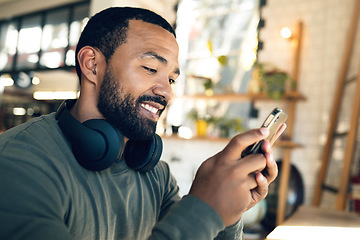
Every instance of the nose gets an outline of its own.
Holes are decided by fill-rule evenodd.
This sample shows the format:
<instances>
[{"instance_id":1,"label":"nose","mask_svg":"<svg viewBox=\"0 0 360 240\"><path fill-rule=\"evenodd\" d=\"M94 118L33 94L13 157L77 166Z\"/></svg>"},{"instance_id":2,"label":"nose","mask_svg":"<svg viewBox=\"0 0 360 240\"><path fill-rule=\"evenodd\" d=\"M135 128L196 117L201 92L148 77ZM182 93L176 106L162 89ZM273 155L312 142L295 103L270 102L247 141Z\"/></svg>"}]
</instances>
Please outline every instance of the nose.
<instances>
[{"instance_id":1,"label":"nose","mask_svg":"<svg viewBox=\"0 0 360 240\"><path fill-rule=\"evenodd\" d=\"M161 77L156 84L153 89L153 93L158 96L160 96L162 97L167 101L171 100L173 96L173 90L170 83L169 82L169 78L167 77Z\"/></svg>"}]
</instances>

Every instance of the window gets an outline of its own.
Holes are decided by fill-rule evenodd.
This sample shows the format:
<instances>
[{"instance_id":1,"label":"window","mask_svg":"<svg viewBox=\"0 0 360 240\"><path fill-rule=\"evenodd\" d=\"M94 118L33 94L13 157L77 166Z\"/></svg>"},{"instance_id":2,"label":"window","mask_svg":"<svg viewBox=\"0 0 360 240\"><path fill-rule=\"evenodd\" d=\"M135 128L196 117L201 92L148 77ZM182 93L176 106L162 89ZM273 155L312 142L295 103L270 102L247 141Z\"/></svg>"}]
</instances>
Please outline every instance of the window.
<instances>
[{"instance_id":1,"label":"window","mask_svg":"<svg viewBox=\"0 0 360 240\"><path fill-rule=\"evenodd\" d=\"M40 50L40 46L42 33L41 22L41 18L40 14L34 15L36 16L25 17L20 20L21 24L18 40L17 47L17 53L16 70L19 70L31 68L36 68L38 61L38 53Z\"/></svg>"},{"instance_id":2,"label":"window","mask_svg":"<svg viewBox=\"0 0 360 240\"><path fill-rule=\"evenodd\" d=\"M53 9L18 17L11 20L0 21L0 73L27 71L46 69L53 69L71 67L75 65L75 47L81 32L88 19L89 9L89 1L77 3Z\"/></svg>"},{"instance_id":3,"label":"window","mask_svg":"<svg viewBox=\"0 0 360 240\"><path fill-rule=\"evenodd\" d=\"M177 15L177 37L180 49L179 58L182 73L175 86L175 96L187 95L192 96L204 94L209 96L218 95L234 95L246 92L248 83L252 75L252 68L257 56L258 36L257 29L260 18L259 4L261 0L180 0ZM246 123L251 107L249 103L234 103L227 101L209 101L203 100L189 101L185 99L179 98L173 100L168 110L167 121L168 125L195 127L189 119L194 118L207 120L220 126L220 130L212 131L222 133L222 128L230 123L237 123L239 119Z\"/></svg>"},{"instance_id":4,"label":"window","mask_svg":"<svg viewBox=\"0 0 360 240\"><path fill-rule=\"evenodd\" d=\"M75 66L75 51L77 42L80 35L88 20L88 15L89 9L88 5L82 5L75 8L74 7L73 17L74 15L73 20L70 25L69 42L69 47L66 54L66 65L71 66Z\"/></svg>"},{"instance_id":5,"label":"window","mask_svg":"<svg viewBox=\"0 0 360 240\"><path fill-rule=\"evenodd\" d=\"M0 34L1 38L0 39L0 71L5 70L3 71L8 71L12 68L16 51L18 35L17 24L14 20L9 22L4 22L4 23L0 25Z\"/></svg>"},{"instance_id":6,"label":"window","mask_svg":"<svg viewBox=\"0 0 360 240\"><path fill-rule=\"evenodd\" d=\"M68 45L68 41L69 29L67 22L69 18L69 9L65 9L56 11L46 14L45 20L45 24L43 28L43 34L41 42L41 50L40 65L49 68L58 68L64 66L65 53L65 49Z\"/></svg>"}]
</instances>

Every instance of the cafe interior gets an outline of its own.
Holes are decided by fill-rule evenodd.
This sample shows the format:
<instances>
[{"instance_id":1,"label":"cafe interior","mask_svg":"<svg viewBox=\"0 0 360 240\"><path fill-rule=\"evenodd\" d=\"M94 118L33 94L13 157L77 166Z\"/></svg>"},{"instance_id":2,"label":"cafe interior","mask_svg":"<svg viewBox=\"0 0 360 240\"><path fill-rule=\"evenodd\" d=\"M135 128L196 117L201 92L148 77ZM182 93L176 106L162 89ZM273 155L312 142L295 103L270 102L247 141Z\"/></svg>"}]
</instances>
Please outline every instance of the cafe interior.
<instances>
[{"instance_id":1,"label":"cafe interior","mask_svg":"<svg viewBox=\"0 0 360 240\"><path fill-rule=\"evenodd\" d=\"M35 117L54 112L65 99L77 99L79 92L79 81L75 72L75 50L77 41L82 30L91 16L102 9L113 6L136 6L150 9L161 15L174 26L180 50L179 55L181 74L173 87L174 97L158 123L156 132L162 137L164 147L161 159L167 162L179 185L181 195L187 194L198 168L202 162L225 147L232 137L249 129L260 127L273 108L281 108L287 115L287 129L274 144L273 153L278 165L279 174L276 180L270 185L267 197L243 215L245 239L360 239L360 136L359 132L360 84L360 0L131 0L0 0L0 133L28 121Z\"/></svg>"}]
</instances>

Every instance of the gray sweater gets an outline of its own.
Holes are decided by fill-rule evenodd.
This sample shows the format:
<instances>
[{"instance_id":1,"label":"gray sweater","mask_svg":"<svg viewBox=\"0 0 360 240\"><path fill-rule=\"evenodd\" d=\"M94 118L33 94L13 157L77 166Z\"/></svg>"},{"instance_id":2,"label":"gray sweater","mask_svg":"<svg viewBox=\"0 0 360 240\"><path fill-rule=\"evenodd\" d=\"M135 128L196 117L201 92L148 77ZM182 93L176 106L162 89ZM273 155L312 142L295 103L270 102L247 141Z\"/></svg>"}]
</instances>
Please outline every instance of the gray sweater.
<instances>
[{"instance_id":1,"label":"gray sweater","mask_svg":"<svg viewBox=\"0 0 360 240\"><path fill-rule=\"evenodd\" d=\"M12 129L0 135L0 239L53 239L92 239L96 240L119 239L197 239L233 239L242 239L242 221L224 230L224 224L218 214L209 206L200 200L190 195L180 198L177 185L166 163L162 161L151 171L141 174L127 167L124 161L116 162L109 168L100 172L86 170L78 164L72 153L70 144L63 135L53 113L35 119Z\"/></svg>"}]
</instances>

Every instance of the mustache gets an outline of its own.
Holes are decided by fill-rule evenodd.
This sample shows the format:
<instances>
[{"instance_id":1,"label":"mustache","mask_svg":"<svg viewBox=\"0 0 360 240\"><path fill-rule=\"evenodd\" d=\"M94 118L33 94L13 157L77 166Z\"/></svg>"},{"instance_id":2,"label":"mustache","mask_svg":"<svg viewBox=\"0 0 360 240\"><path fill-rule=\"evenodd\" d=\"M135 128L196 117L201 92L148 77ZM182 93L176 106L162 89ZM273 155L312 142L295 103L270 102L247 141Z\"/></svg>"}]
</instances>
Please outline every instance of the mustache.
<instances>
[{"instance_id":1,"label":"mustache","mask_svg":"<svg viewBox=\"0 0 360 240\"><path fill-rule=\"evenodd\" d=\"M158 103L164 106L164 110L165 109L168 103L167 102L164 98L158 96L154 96L145 95L138 97L138 103L142 102L143 101L150 101Z\"/></svg>"}]
</instances>

